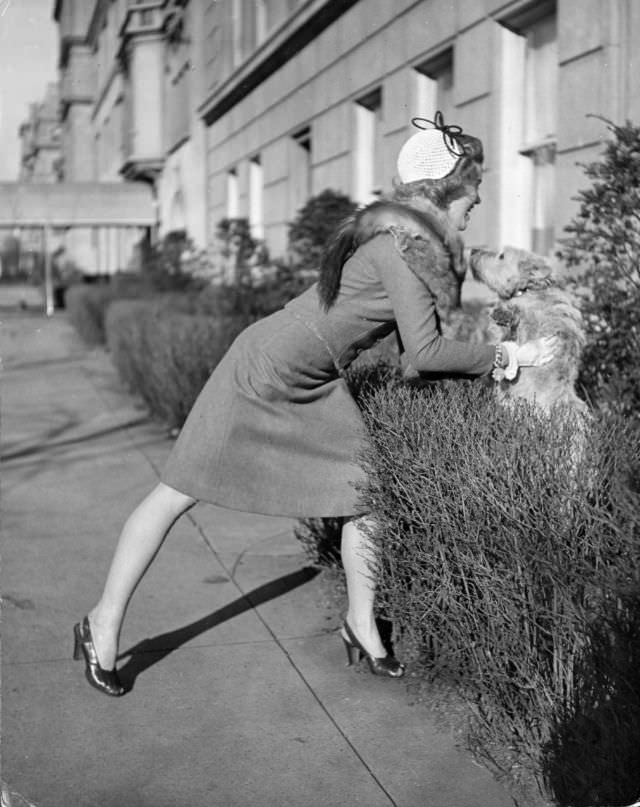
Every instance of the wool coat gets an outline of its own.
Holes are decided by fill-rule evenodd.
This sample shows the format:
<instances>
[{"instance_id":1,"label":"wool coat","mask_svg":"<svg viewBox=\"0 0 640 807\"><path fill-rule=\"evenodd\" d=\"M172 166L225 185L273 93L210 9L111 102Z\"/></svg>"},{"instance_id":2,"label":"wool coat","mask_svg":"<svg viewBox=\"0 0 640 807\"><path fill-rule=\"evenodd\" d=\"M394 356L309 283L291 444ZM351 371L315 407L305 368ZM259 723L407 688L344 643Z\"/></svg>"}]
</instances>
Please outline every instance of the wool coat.
<instances>
[{"instance_id":1,"label":"wool coat","mask_svg":"<svg viewBox=\"0 0 640 807\"><path fill-rule=\"evenodd\" d=\"M419 373L482 375L492 370L495 347L447 340L439 334L438 290L425 281L430 264L434 270L452 262L451 251L436 227L418 236L393 227L360 245L343 266L337 300L325 311L315 285L274 314L248 327L239 335L208 380L187 419L161 476L165 483L199 500L249 512L296 517L336 517L362 514L358 490L366 480L359 461L366 436L363 419L343 377L344 370L364 350L397 329L410 365Z\"/></svg>"}]
</instances>

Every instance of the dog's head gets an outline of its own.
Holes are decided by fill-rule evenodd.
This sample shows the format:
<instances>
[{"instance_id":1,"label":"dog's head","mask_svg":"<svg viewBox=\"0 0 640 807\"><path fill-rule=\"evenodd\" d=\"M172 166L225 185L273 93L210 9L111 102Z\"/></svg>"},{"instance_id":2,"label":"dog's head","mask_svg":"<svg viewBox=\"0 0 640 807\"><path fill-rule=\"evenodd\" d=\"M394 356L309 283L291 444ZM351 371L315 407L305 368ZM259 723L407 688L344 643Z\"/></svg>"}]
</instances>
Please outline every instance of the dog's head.
<instances>
[{"instance_id":1,"label":"dog's head","mask_svg":"<svg viewBox=\"0 0 640 807\"><path fill-rule=\"evenodd\" d=\"M525 250L507 246L499 253L478 249L471 250L470 265L474 277L497 294L501 299L506 300L530 290L539 290L547 288L553 283L551 266L545 258Z\"/></svg>"}]
</instances>

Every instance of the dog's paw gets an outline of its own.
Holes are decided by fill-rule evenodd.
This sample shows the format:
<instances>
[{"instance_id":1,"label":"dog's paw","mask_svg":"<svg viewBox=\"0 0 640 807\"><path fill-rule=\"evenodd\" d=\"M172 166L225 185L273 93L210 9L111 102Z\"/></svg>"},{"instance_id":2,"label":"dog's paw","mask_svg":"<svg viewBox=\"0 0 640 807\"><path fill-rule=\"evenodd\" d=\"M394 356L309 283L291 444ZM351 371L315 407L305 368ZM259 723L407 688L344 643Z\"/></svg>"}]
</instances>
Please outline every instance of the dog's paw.
<instances>
[{"instance_id":1,"label":"dog's paw","mask_svg":"<svg viewBox=\"0 0 640 807\"><path fill-rule=\"evenodd\" d=\"M517 310L513 306L503 305L498 305L491 310L491 319L499 326L505 328L511 328L516 325L519 317Z\"/></svg>"}]
</instances>

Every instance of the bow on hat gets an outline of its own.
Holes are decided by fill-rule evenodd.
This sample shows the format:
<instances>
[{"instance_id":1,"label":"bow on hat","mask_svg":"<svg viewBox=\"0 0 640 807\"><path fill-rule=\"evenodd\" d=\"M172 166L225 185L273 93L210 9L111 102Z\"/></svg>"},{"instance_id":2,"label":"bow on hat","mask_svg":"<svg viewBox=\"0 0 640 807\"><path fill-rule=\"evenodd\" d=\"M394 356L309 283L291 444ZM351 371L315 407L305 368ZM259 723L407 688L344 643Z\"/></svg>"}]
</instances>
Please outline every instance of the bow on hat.
<instances>
[{"instance_id":1,"label":"bow on hat","mask_svg":"<svg viewBox=\"0 0 640 807\"><path fill-rule=\"evenodd\" d=\"M444 119L441 111L436 111L433 121L420 117L413 117L410 122L418 129L424 130L432 128L442 132L443 141L449 152L454 157L459 158L465 154L465 150L463 145L460 141L460 137L463 133L462 127L455 125L448 125L444 123Z\"/></svg>"}]
</instances>

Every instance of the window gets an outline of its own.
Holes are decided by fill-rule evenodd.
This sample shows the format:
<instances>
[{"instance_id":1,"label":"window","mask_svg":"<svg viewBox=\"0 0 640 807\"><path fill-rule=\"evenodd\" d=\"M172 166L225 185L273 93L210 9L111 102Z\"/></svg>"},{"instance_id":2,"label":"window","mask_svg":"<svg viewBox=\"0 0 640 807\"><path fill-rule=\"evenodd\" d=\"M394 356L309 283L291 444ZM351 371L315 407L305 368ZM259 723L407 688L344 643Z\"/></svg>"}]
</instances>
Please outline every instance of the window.
<instances>
[{"instance_id":1,"label":"window","mask_svg":"<svg viewBox=\"0 0 640 807\"><path fill-rule=\"evenodd\" d=\"M239 197L238 178L236 169L232 169L227 174L226 203L227 218L232 219L239 217Z\"/></svg>"},{"instance_id":2,"label":"window","mask_svg":"<svg viewBox=\"0 0 640 807\"><path fill-rule=\"evenodd\" d=\"M271 32L287 18L289 11L284 0L254 0L255 4L255 21L256 45L260 45L270 34Z\"/></svg>"},{"instance_id":3,"label":"window","mask_svg":"<svg viewBox=\"0 0 640 807\"><path fill-rule=\"evenodd\" d=\"M242 40L243 34L242 26L243 4L242 0L232 0L232 39L231 43L232 51L232 63L234 67L238 66L242 62L243 52L243 44Z\"/></svg>"},{"instance_id":4,"label":"window","mask_svg":"<svg viewBox=\"0 0 640 807\"><path fill-rule=\"evenodd\" d=\"M249 221L251 232L254 238L261 239L264 237L264 219L263 196L263 172L260 157L256 156L249 162Z\"/></svg>"},{"instance_id":5,"label":"window","mask_svg":"<svg viewBox=\"0 0 640 807\"><path fill-rule=\"evenodd\" d=\"M255 18L256 44L261 44L266 39L269 27L268 14L268 9L266 0L255 0Z\"/></svg>"},{"instance_id":6,"label":"window","mask_svg":"<svg viewBox=\"0 0 640 807\"><path fill-rule=\"evenodd\" d=\"M434 120L435 114L438 110L442 112L445 123L451 123L454 119L453 88L453 51L449 48L443 53L415 67L415 110L412 115Z\"/></svg>"},{"instance_id":7,"label":"window","mask_svg":"<svg viewBox=\"0 0 640 807\"><path fill-rule=\"evenodd\" d=\"M357 101L355 105L354 182L354 199L361 204L366 204L376 199L382 191L383 184L382 169L382 90L378 88Z\"/></svg>"},{"instance_id":8,"label":"window","mask_svg":"<svg viewBox=\"0 0 640 807\"><path fill-rule=\"evenodd\" d=\"M529 13L505 23L501 33L502 71L500 130L500 241L513 243L544 255L552 252L554 241L555 162L557 123L557 88L558 70L556 17L553 3L544 3L529 7Z\"/></svg>"},{"instance_id":9,"label":"window","mask_svg":"<svg viewBox=\"0 0 640 807\"><path fill-rule=\"evenodd\" d=\"M557 121L557 52L556 21L554 17L548 17L529 27L525 34L526 42L524 118L524 141L521 153L530 159L531 185L531 249L542 254L547 254L553 249L554 233L555 161Z\"/></svg>"},{"instance_id":10,"label":"window","mask_svg":"<svg viewBox=\"0 0 640 807\"><path fill-rule=\"evenodd\" d=\"M291 217L293 218L310 197L312 188L311 174L312 162L312 144L310 127L306 126L292 136L291 163L289 172L291 187Z\"/></svg>"}]
</instances>

